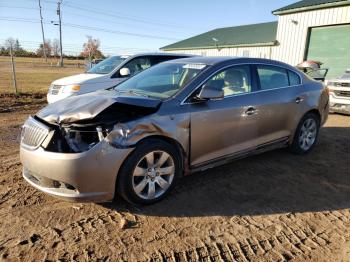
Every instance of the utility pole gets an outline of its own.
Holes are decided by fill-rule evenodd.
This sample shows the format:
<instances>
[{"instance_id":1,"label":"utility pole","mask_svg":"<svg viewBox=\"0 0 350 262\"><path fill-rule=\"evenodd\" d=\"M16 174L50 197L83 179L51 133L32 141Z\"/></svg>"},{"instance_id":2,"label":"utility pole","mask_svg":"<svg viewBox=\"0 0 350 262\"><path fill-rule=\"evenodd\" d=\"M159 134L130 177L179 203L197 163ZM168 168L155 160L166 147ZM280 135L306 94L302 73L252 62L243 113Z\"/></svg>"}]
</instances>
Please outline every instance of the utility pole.
<instances>
[{"instance_id":1,"label":"utility pole","mask_svg":"<svg viewBox=\"0 0 350 262\"><path fill-rule=\"evenodd\" d=\"M14 60L13 56L12 41L10 44L10 52L12 67L13 79L14 89L15 87L15 92L17 95L17 89L16 74Z\"/></svg>"},{"instance_id":2,"label":"utility pole","mask_svg":"<svg viewBox=\"0 0 350 262\"><path fill-rule=\"evenodd\" d=\"M59 25L60 41L60 67L63 67L63 59L62 42L62 38L61 21L61 6L62 0L58 0L57 5L58 3L57 10L57 14L59 17Z\"/></svg>"},{"instance_id":3,"label":"utility pole","mask_svg":"<svg viewBox=\"0 0 350 262\"><path fill-rule=\"evenodd\" d=\"M41 2L42 1L38 0L39 8L40 15L41 27L42 32L43 46L43 52L46 63L47 62L47 58L45 44L45 38L44 34L43 21L42 13Z\"/></svg>"}]
</instances>

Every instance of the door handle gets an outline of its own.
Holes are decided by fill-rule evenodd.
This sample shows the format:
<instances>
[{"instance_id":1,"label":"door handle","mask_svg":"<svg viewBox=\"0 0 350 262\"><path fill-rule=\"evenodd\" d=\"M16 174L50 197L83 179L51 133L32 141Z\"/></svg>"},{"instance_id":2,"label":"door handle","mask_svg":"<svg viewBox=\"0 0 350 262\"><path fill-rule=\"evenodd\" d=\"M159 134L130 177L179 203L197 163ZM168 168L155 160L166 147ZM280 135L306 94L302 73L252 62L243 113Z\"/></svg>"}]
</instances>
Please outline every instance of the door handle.
<instances>
[{"instance_id":1,"label":"door handle","mask_svg":"<svg viewBox=\"0 0 350 262\"><path fill-rule=\"evenodd\" d=\"M298 97L295 99L295 103L299 104L299 103L303 101L304 99L300 97Z\"/></svg>"},{"instance_id":2,"label":"door handle","mask_svg":"<svg viewBox=\"0 0 350 262\"><path fill-rule=\"evenodd\" d=\"M245 114L249 116L250 115L256 114L257 110L253 107L249 107L245 112Z\"/></svg>"}]
</instances>

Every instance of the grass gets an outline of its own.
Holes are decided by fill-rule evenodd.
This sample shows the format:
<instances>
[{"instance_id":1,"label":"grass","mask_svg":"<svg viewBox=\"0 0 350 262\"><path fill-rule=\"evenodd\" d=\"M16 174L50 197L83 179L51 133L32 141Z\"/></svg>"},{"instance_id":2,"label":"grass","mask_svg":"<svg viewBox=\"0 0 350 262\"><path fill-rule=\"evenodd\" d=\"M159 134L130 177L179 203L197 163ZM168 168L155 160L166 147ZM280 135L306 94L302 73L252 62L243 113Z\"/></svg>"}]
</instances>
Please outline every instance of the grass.
<instances>
[{"instance_id":1,"label":"grass","mask_svg":"<svg viewBox=\"0 0 350 262\"><path fill-rule=\"evenodd\" d=\"M41 58L15 57L16 73L18 92L21 93L46 93L51 82L55 80L63 77L85 72L84 61L82 60L64 60L64 68L57 67L58 59L52 58L47 61ZM14 93L12 74L11 57L0 56L0 94Z\"/></svg>"}]
</instances>

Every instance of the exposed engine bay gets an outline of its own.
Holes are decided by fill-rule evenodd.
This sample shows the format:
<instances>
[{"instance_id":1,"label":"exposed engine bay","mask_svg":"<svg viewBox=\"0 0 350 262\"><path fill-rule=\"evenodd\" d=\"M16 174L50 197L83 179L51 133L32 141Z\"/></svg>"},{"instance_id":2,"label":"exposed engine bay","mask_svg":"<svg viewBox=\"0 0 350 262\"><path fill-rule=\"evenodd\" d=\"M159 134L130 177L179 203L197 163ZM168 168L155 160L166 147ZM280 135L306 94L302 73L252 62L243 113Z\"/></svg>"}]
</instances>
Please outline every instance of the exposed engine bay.
<instances>
[{"instance_id":1,"label":"exposed engine bay","mask_svg":"<svg viewBox=\"0 0 350 262\"><path fill-rule=\"evenodd\" d=\"M50 127L51 131L48 137L45 141L50 140L42 145L47 151L67 153L75 153L87 151L100 141L101 141L113 130L115 125L135 120L154 113L158 110L158 106L154 107L147 107L135 105L131 105L115 102L94 116L89 118L71 121L64 121L60 123L53 121L48 122L41 118L40 112L35 118L38 121Z\"/></svg>"}]
</instances>

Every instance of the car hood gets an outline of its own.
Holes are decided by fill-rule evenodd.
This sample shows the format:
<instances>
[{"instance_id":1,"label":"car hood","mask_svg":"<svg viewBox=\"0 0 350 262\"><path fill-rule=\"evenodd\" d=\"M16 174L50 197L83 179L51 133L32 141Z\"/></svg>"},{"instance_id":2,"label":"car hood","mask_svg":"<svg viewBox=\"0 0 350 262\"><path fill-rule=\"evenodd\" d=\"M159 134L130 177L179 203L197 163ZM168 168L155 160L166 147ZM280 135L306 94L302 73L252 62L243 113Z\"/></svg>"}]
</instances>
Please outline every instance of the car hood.
<instances>
[{"instance_id":1,"label":"car hood","mask_svg":"<svg viewBox=\"0 0 350 262\"><path fill-rule=\"evenodd\" d=\"M98 82L105 78L106 76L107 75L98 74L82 73L84 74L79 74L61 78L52 82L52 84L57 85L61 85L80 84L87 82L85 81L94 82Z\"/></svg>"},{"instance_id":2,"label":"car hood","mask_svg":"<svg viewBox=\"0 0 350 262\"><path fill-rule=\"evenodd\" d=\"M84 121L92 119L96 117L103 112L112 107L117 108L127 107L128 110L132 110L133 108L142 109L142 108L156 110L162 102L161 100L139 96L129 95L117 93L116 91L99 91L82 95L70 97L48 105L40 111L38 112L36 116L45 121L52 124L66 124ZM113 116L113 112L108 112L109 117Z\"/></svg>"}]
</instances>

